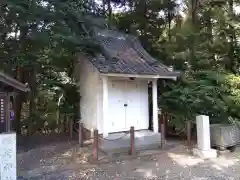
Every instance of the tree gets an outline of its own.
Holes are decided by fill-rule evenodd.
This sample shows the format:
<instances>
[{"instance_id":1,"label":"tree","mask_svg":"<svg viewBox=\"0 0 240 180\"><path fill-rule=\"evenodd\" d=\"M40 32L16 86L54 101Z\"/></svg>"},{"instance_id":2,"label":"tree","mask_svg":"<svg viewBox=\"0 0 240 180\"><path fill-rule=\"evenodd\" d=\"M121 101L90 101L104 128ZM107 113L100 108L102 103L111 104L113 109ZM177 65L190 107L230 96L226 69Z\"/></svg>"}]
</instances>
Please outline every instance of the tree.
<instances>
[{"instance_id":1,"label":"tree","mask_svg":"<svg viewBox=\"0 0 240 180\"><path fill-rule=\"evenodd\" d=\"M195 13L191 10L191 21L190 25L187 17L181 26L176 26L171 33L175 36L170 42L167 42L168 52L171 59L171 53L175 61L180 61L180 65L186 64L186 66L175 66L183 69L184 71L180 80L176 83L168 83L166 91L163 92L161 101L162 108L170 112L175 109L173 113L177 120L182 118L186 120L189 119L193 120L196 114L208 114L214 122L221 120L226 122L233 117L239 119L240 117L235 111L239 106L239 94L237 81L239 77L238 73L235 67L239 66L239 62L234 58L240 45L231 37L238 31L232 27L236 27L237 21L234 26L227 25L232 22L227 18L230 12L232 18L232 7L226 11L226 7L229 7L229 3L218 1L208 1L207 3L199 4L198 9ZM192 4L196 4L196 2L191 1ZM179 99L175 99L175 97L180 97ZM197 21L197 25L193 24Z\"/></svg>"},{"instance_id":2,"label":"tree","mask_svg":"<svg viewBox=\"0 0 240 180\"><path fill-rule=\"evenodd\" d=\"M82 1L76 0L60 1L50 0L10 0L1 3L0 31L1 45L0 55L3 63L0 64L0 68L11 74L23 83L28 83L31 91L28 97L21 94L17 97L16 106L16 129L20 133L20 119L22 102L29 104L31 117L28 122L29 134L33 131L36 123L46 120L44 113L49 114L58 104L58 99L64 95L61 106L71 112L75 112L77 108L72 95L76 90L75 81L73 77L74 59L77 52L93 53L100 50L96 41L92 38L91 34L93 27L106 28L116 28L121 31L138 36L144 47L152 56L175 69L181 70L182 75L177 82L166 81L165 88L160 89L161 99L158 104L166 111L170 111L178 119L189 120L199 113L204 113L218 119L239 118L239 82L239 67L240 47L239 38L240 34L239 14L233 9L240 4L238 0L216 1L185 0L180 3L175 0L164 0L160 1L154 0L145 1L139 0L103 0L101 5L99 1L87 0ZM42 102L49 101L53 102L40 108ZM115 11L115 7L122 8L120 12Z\"/></svg>"},{"instance_id":3,"label":"tree","mask_svg":"<svg viewBox=\"0 0 240 180\"><path fill-rule=\"evenodd\" d=\"M239 106L239 92L236 86L233 85L239 77L239 22L237 22L239 15L234 11L234 7L240 3L234 0L224 1L209 1L189 0L183 1L180 5L175 1L140 1L134 0L129 11L115 14L115 18L117 26L120 30L137 35L149 53L168 65L172 65L174 68L182 71L181 77L175 82L165 81L166 88L160 90L161 97L159 104L164 110L169 112L175 116L177 120L192 120L195 115L199 113L204 113L215 119L223 119L226 121L229 117L240 118L238 113L234 113Z\"/></svg>"},{"instance_id":4,"label":"tree","mask_svg":"<svg viewBox=\"0 0 240 180\"><path fill-rule=\"evenodd\" d=\"M97 45L90 35L90 32L93 26L104 26L96 22L93 17L100 13L96 4L91 1L77 1L73 0L65 1L58 1L50 0L46 1L36 0L24 0L22 1L12 0L5 2L1 2L1 20L2 24L1 29L1 49L0 53L4 63L1 63L3 69L23 83L27 82L31 90L28 99L30 103L30 117L28 125L28 133L32 134L32 127L35 122L36 116L38 91L43 87L49 89L50 85L46 86L46 80L51 79L52 75L59 75L61 73L65 73L67 77L72 78L75 54L80 51L83 52L88 52L97 49ZM16 129L19 134L20 132L20 121L21 107L23 100L23 94L19 94L17 98L15 114L16 122ZM68 83L74 84L73 80ZM59 77L53 80L58 81Z\"/></svg>"}]
</instances>

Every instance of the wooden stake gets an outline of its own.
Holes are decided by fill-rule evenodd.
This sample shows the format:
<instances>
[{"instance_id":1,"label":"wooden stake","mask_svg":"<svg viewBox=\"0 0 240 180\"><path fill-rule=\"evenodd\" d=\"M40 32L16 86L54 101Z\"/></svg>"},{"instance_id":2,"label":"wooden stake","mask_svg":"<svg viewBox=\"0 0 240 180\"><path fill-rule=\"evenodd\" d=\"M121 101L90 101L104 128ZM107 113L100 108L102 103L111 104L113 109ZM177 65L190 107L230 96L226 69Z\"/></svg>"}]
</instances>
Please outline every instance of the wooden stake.
<instances>
[{"instance_id":1,"label":"wooden stake","mask_svg":"<svg viewBox=\"0 0 240 180\"><path fill-rule=\"evenodd\" d=\"M93 147L93 153L92 151L93 155L93 161L96 161L94 162L98 161L98 130L95 129L94 132Z\"/></svg>"},{"instance_id":2,"label":"wooden stake","mask_svg":"<svg viewBox=\"0 0 240 180\"><path fill-rule=\"evenodd\" d=\"M83 147L83 123L79 122L79 143L80 147Z\"/></svg>"},{"instance_id":3,"label":"wooden stake","mask_svg":"<svg viewBox=\"0 0 240 180\"><path fill-rule=\"evenodd\" d=\"M135 136L134 132L134 128L135 127L131 126L130 131L130 150L129 154L132 155L136 154L135 153L135 143L134 140L135 142L135 137L133 136Z\"/></svg>"},{"instance_id":4,"label":"wooden stake","mask_svg":"<svg viewBox=\"0 0 240 180\"><path fill-rule=\"evenodd\" d=\"M168 135L168 123L171 122L172 118L172 116L168 115L168 119L167 117L164 123L165 127L165 140Z\"/></svg>"},{"instance_id":5,"label":"wooden stake","mask_svg":"<svg viewBox=\"0 0 240 180\"><path fill-rule=\"evenodd\" d=\"M189 121L187 121L187 143L190 148L191 145L191 122Z\"/></svg>"},{"instance_id":6,"label":"wooden stake","mask_svg":"<svg viewBox=\"0 0 240 180\"><path fill-rule=\"evenodd\" d=\"M165 124L161 124L161 147L163 148L165 144Z\"/></svg>"},{"instance_id":7,"label":"wooden stake","mask_svg":"<svg viewBox=\"0 0 240 180\"><path fill-rule=\"evenodd\" d=\"M72 154L72 158L73 162L75 162L77 157L77 147L73 147Z\"/></svg>"},{"instance_id":8,"label":"wooden stake","mask_svg":"<svg viewBox=\"0 0 240 180\"><path fill-rule=\"evenodd\" d=\"M70 139L74 138L73 137L73 122L71 118L69 121L69 127Z\"/></svg>"}]
</instances>

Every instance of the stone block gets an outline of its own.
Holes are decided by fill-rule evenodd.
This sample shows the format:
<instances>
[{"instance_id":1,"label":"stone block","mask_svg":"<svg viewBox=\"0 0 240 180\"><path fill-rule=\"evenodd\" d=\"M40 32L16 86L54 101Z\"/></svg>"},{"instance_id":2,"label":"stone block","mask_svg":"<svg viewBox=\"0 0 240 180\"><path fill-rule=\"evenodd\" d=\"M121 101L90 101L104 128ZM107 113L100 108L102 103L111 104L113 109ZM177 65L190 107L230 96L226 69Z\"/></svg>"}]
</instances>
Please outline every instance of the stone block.
<instances>
[{"instance_id":1,"label":"stone block","mask_svg":"<svg viewBox=\"0 0 240 180\"><path fill-rule=\"evenodd\" d=\"M196 117L197 131L197 139L198 149L202 150L203 151L208 151L210 148L210 132L209 117L204 115L200 115Z\"/></svg>"},{"instance_id":2,"label":"stone block","mask_svg":"<svg viewBox=\"0 0 240 180\"><path fill-rule=\"evenodd\" d=\"M1 134L0 135L0 179L5 180L16 180L16 134L14 133L3 133Z\"/></svg>"}]
</instances>

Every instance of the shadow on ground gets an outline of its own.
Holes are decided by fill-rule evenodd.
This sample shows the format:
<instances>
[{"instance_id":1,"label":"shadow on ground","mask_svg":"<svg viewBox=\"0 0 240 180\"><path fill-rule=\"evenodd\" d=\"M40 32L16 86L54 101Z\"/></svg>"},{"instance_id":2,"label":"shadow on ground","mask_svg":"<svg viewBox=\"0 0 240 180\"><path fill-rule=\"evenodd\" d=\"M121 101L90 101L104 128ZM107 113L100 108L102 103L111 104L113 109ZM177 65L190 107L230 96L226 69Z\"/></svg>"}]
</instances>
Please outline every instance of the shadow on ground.
<instances>
[{"instance_id":1,"label":"shadow on ground","mask_svg":"<svg viewBox=\"0 0 240 180\"><path fill-rule=\"evenodd\" d=\"M131 157L127 155L120 155L113 157L108 157L101 153L100 154L101 161L96 164L90 163L87 161L91 154L91 146L87 145L83 148L77 148L77 154L76 158L72 158L72 149L78 147L76 145L77 141L69 141L67 137L58 137L56 141L52 141L49 143L33 146L27 151L19 151L18 156L18 174L23 177L18 179L45 180L60 180L77 179L108 180L127 180L140 179L178 180L182 179L197 180L236 180L240 180L240 150L237 149L234 154L227 154L216 159L203 160L192 156L188 148L181 143L177 142L168 142L170 148L166 148L163 150L157 150L147 151L139 153L135 156Z\"/></svg>"}]
</instances>

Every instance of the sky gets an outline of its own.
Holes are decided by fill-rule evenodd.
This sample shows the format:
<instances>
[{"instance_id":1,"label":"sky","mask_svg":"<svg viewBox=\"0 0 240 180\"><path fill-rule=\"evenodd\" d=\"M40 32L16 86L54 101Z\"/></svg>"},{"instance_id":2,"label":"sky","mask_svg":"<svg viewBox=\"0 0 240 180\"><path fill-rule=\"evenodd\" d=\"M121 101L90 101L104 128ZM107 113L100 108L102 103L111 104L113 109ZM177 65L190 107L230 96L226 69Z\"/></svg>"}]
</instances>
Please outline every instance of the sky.
<instances>
[{"instance_id":1,"label":"sky","mask_svg":"<svg viewBox=\"0 0 240 180\"><path fill-rule=\"evenodd\" d=\"M233 9L235 10L237 14L240 14L240 6L237 6Z\"/></svg>"},{"instance_id":2,"label":"sky","mask_svg":"<svg viewBox=\"0 0 240 180\"><path fill-rule=\"evenodd\" d=\"M123 6L122 8L117 7L113 7L113 12L115 13L124 11L124 10ZM177 0L177 4L179 4L180 10L181 12L183 9L183 0ZM234 9L237 14L240 14L240 6L235 6ZM102 3L102 0L96 0L97 3L100 4ZM184 13L179 12L182 14ZM160 1L162 0L158 0Z\"/></svg>"}]
</instances>

